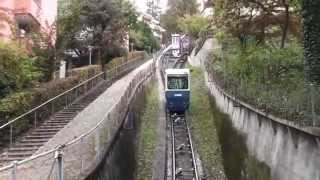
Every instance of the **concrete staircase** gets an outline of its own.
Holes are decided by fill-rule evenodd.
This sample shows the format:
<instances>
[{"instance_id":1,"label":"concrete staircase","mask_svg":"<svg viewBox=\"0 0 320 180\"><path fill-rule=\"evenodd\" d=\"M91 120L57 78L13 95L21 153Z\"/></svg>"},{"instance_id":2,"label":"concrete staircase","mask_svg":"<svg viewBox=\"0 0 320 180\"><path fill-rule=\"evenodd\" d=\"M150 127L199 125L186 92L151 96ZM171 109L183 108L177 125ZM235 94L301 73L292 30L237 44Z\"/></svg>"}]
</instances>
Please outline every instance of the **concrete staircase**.
<instances>
[{"instance_id":1,"label":"concrete staircase","mask_svg":"<svg viewBox=\"0 0 320 180\"><path fill-rule=\"evenodd\" d=\"M46 120L39 126L35 129L31 130L22 137L10 147L5 150L0 156L0 167L8 164L13 161L20 161L26 158L31 156L42 146L47 142L58 132L63 128L80 112L92 102L110 86L110 83L104 81L89 93L73 104L59 112L58 112L53 116Z\"/></svg>"}]
</instances>

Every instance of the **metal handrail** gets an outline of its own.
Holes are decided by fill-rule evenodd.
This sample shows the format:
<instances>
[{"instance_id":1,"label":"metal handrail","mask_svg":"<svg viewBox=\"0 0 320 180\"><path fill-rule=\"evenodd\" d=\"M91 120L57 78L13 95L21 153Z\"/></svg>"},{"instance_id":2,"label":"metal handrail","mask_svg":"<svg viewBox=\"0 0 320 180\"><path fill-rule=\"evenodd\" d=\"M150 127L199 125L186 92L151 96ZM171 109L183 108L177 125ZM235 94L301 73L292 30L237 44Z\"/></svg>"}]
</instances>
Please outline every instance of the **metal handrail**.
<instances>
[{"instance_id":1,"label":"metal handrail","mask_svg":"<svg viewBox=\"0 0 320 180\"><path fill-rule=\"evenodd\" d=\"M95 130L105 121L105 117L104 117L92 128L88 131L84 133L72 140L65 143L66 144L60 145L60 146L44 152L40 154L33 156L32 156L21 161L12 163L6 166L0 168L0 172L13 168L16 165L21 165L33 160L34 160L47 155L53 153L62 148L68 147L80 141L84 138L90 135ZM153 74L154 71L150 70L148 73L143 79L136 83L136 85L133 92L135 92L140 85ZM135 94L131 94L130 98L129 96L130 102L134 95ZM154 65L153 63L150 68L152 69ZM113 105L113 107L117 105ZM115 69L114 67L112 70ZM137 61L139 61L138 59Z\"/></svg>"},{"instance_id":2,"label":"metal handrail","mask_svg":"<svg viewBox=\"0 0 320 180\"><path fill-rule=\"evenodd\" d=\"M105 74L105 72L102 72L84 81L72 88L50 99L46 101L40 105L32 109L21 115L17 117L12 120L8 121L8 122L1 126L0 125L0 130L1 130L9 126L20 119L34 112L44 106L65 95L72 91L89 82L95 79L100 76ZM137 58L136 60L130 61L127 62L119 65L109 70L107 70L107 72L114 71L114 70L122 67L128 64L134 62L139 61L141 60Z\"/></svg>"},{"instance_id":3,"label":"metal handrail","mask_svg":"<svg viewBox=\"0 0 320 180\"><path fill-rule=\"evenodd\" d=\"M0 125L0 130L1 130L15 122L20 119L32 113L42 107L63 96L79 87L96 78L105 73L103 72L100 73L91 78L86 80L74 87L58 95L53 98L50 99L38 106L19 116L12 120L1 126Z\"/></svg>"}]
</instances>

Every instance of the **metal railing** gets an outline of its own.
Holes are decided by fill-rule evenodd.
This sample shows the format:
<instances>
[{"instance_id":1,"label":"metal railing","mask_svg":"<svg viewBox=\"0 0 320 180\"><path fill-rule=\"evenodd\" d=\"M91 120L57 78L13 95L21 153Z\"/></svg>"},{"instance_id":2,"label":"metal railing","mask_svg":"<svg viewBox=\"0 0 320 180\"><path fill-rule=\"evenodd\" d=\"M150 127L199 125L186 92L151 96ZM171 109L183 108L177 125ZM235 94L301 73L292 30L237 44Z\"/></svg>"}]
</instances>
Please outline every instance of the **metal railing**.
<instances>
[{"instance_id":1,"label":"metal railing","mask_svg":"<svg viewBox=\"0 0 320 180\"><path fill-rule=\"evenodd\" d=\"M20 134L20 131L26 131L23 129L30 129L29 125L32 124L35 129L44 119L54 115L54 113L65 108L69 106L73 103L80 97L85 94L92 89L104 79L104 73L102 72L93 77L62 93L55 97L50 99L38 106L19 116L15 118L0 126L0 132L4 131L9 130L9 144L12 145L15 140L15 136ZM22 127L24 125L21 125L22 121L27 124L26 127L21 130L15 130L15 125Z\"/></svg>"},{"instance_id":2,"label":"metal railing","mask_svg":"<svg viewBox=\"0 0 320 180\"><path fill-rule=\"evenodd\" d=\"M101 160L105 151L106 143L105 145L106 140L109 140L113 137L111 136L116 130L115 126L119 126L121 123L121 119L124 119L126 114L121 105L129 106L132 100L135 96L136 91L155 73L155 62L153 61L149 66L136 74L121 97L118 103L112 105L110 113L105 116L107 117L101 117L101 120L96 125L86 132L60 146L18 162L14 162L7 166L0 168L0 179L4 178L16 180L23 179L23 174L30 174L34 175L33 180L48 179L46 180L54 179L63 180L67 174L69 178L74 174L80 174L83 179L84 171L92 166L90 164L85 162L89 160ZM140 60L140 63L136 62L128 62L127 67L123 66L107 71L107 75L111 73L117 74L121 74L126 71L130 70L129 64L136 66L142 63ZM111 75L109 80L113 80L115 75ZM79 176L77 176L70 179L79 179ZM70 168L72 169L67 171L66 168ZM92 151L96 154L91 155Z\"/></svg>"},{"instance_id":3,"label":"metal railing","mask_svg":"<svg viewBox=\"0 0 320 180\"><path fill-rule=\"evenodd\" d=\"M211 61L206 63L205 67L210 76L210 80L212 81L224 91L232 96L236 99L249 104L255 107L265 113L269 114L285 119L294 124L300 127L320 127L320 107L317 105L320 104L320 87L314 85L298 84L297 88L293 91L288 90L285 88L279 89L278 87L274 88L261 83L251 83L236 77L228 76L221 72L219 72L213 68L214 66Z\"/></svg>"},{"instance_id":4,"label":"metal railing","mask_svg":"<svg viewBox=\"0 0 320 180\"><path fill-rule=\"evenodd\" d=\"M122 76L122 75L135 68L139 65L143 63L147 59L135 59L137 60L127 62L115 67L115 68L100 73L82 82L76 86L60 94L55 97L50 99L38 106L15 118L0 126L0 134L4 137L2 140L4 144L9 144L11 146L20 135L31 128L36 128L46 119L50 117L54 118L54 114L59 111L69 107L71 105L76 102L93 89L103 81L107 81L111 82ZM4 138L9 136L9 138Z\"/></svg>"}]
</instances>

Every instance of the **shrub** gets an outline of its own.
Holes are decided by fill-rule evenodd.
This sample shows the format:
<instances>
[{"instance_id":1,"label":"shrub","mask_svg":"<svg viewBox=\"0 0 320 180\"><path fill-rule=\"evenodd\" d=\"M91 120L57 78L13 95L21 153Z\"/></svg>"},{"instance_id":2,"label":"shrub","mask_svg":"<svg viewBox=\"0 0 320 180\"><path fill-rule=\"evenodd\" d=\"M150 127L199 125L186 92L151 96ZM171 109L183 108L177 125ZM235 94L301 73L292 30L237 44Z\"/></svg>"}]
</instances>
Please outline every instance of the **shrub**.
<instances>
[{"instance_id":1,"label":"shrub","mask_svg":"<svg viewBox=\"0 0 320 180\"><path fill-rule=\"evenodd\" d=\"M2 125L16 117L22 114L48 100L72 88L77 85L81 82L93 76L101 71L100 66L96 66L95 65L82 68L74 69L72 73L68 78L51 81L47 83L43 83L35 87L14 92L1 99L0 100L0 125ZM25 118L18 121L14 124L14 135L20 134L29 129L33 124L34 113ZM39 120L43 120L51 115L51 103L47 106L43 107L37 111L37 115ZM62 108L65 103L65 98L55 101L55 107L54 111L56 112ZM1 130L0 135L1 138L1 133L6 133ZM7 139L1 139L5 141Z\"/></svg>"},{"instance_id":2,"label":"shrub","mask_svg":"<svg viewBox=\"0 0 320 180\"><path fill-rule=\"evenodd\" d=\"M256 107L284 118L293 120L310 119L307 115L310 114L310 101L305 84L304 77L303 53L302 48L297 41L291 41L289 46L283 49L277 48L270 43L262 45L250 44L244 47L231 40L223 51L215 51L213 55L213 68L217 82L229 93L246 102L256 106ZM320 103L320 99L318 97L314 99L315 103ZM316 111L320 112L320 108L316 108Z\"/></svg>"},{"instance_id":3,"label":"shrub","mask_svg":"<svg viewBox=\"0 0 320 180\"><path fill-rule=\"evenodd\" d=\"M147 57L147 54L145 52L141 51L136 51L134 52L129 52L126 56L122 57L118 57L113 59L107 64L106 63L106 68L109 69L111 69L117 66L122 64L127 61L132 61L140 59L143 59Z\"/></svg>"},{"instance_id":4,"label":"shrub","mask_svg":"<svg viewBox=\"0 0 320 180\"><path fill-rule=\"evenodd\" d=\"M24 88L29 87L36 83L42 75L41 71L35 66L36 60L35 58L31 58L29 57L26 49L17 44L13 42L10 43L0 42L0 98L7 94L13 90L18 90Z\"/></svg>"},{"instance_id":5,"label":"shrub","mask_svg":"<svg viewBox=\"0 0 320 180\"><path fill-rule=\"evenodd\" d=\"M90 65L88 66L83 67L72 69L72 70L68 72L68 76L79 76L83 79L82 80L91 78L92 77L100 73L101 71L101 66L99 65Z\"/></svg>"}]
</instances>

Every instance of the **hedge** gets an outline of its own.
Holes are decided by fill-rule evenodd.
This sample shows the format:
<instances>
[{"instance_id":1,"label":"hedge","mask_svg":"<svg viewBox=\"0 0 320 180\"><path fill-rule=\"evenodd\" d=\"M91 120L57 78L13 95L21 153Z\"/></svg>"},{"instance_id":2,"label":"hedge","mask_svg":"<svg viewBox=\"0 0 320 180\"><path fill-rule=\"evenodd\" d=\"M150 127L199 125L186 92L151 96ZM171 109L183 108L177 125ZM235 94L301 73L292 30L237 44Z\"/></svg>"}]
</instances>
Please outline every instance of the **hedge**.
<instances>
[{"instance_id":1,"label":"hedge","mask_svg":"<svg viewBox=\"0 0 320 180\"><path fill-rule=\"evenodd\" d=\"M142 51L137 51L133 52L129 52L126 56L121 57L117 57L113 59L107 64L106 63L106 68L109 69L111 69L126 62L131 61L137 60L139 59L143 59L147 57L147 56L146 52Z\"/></svg>"}]
</instances>

